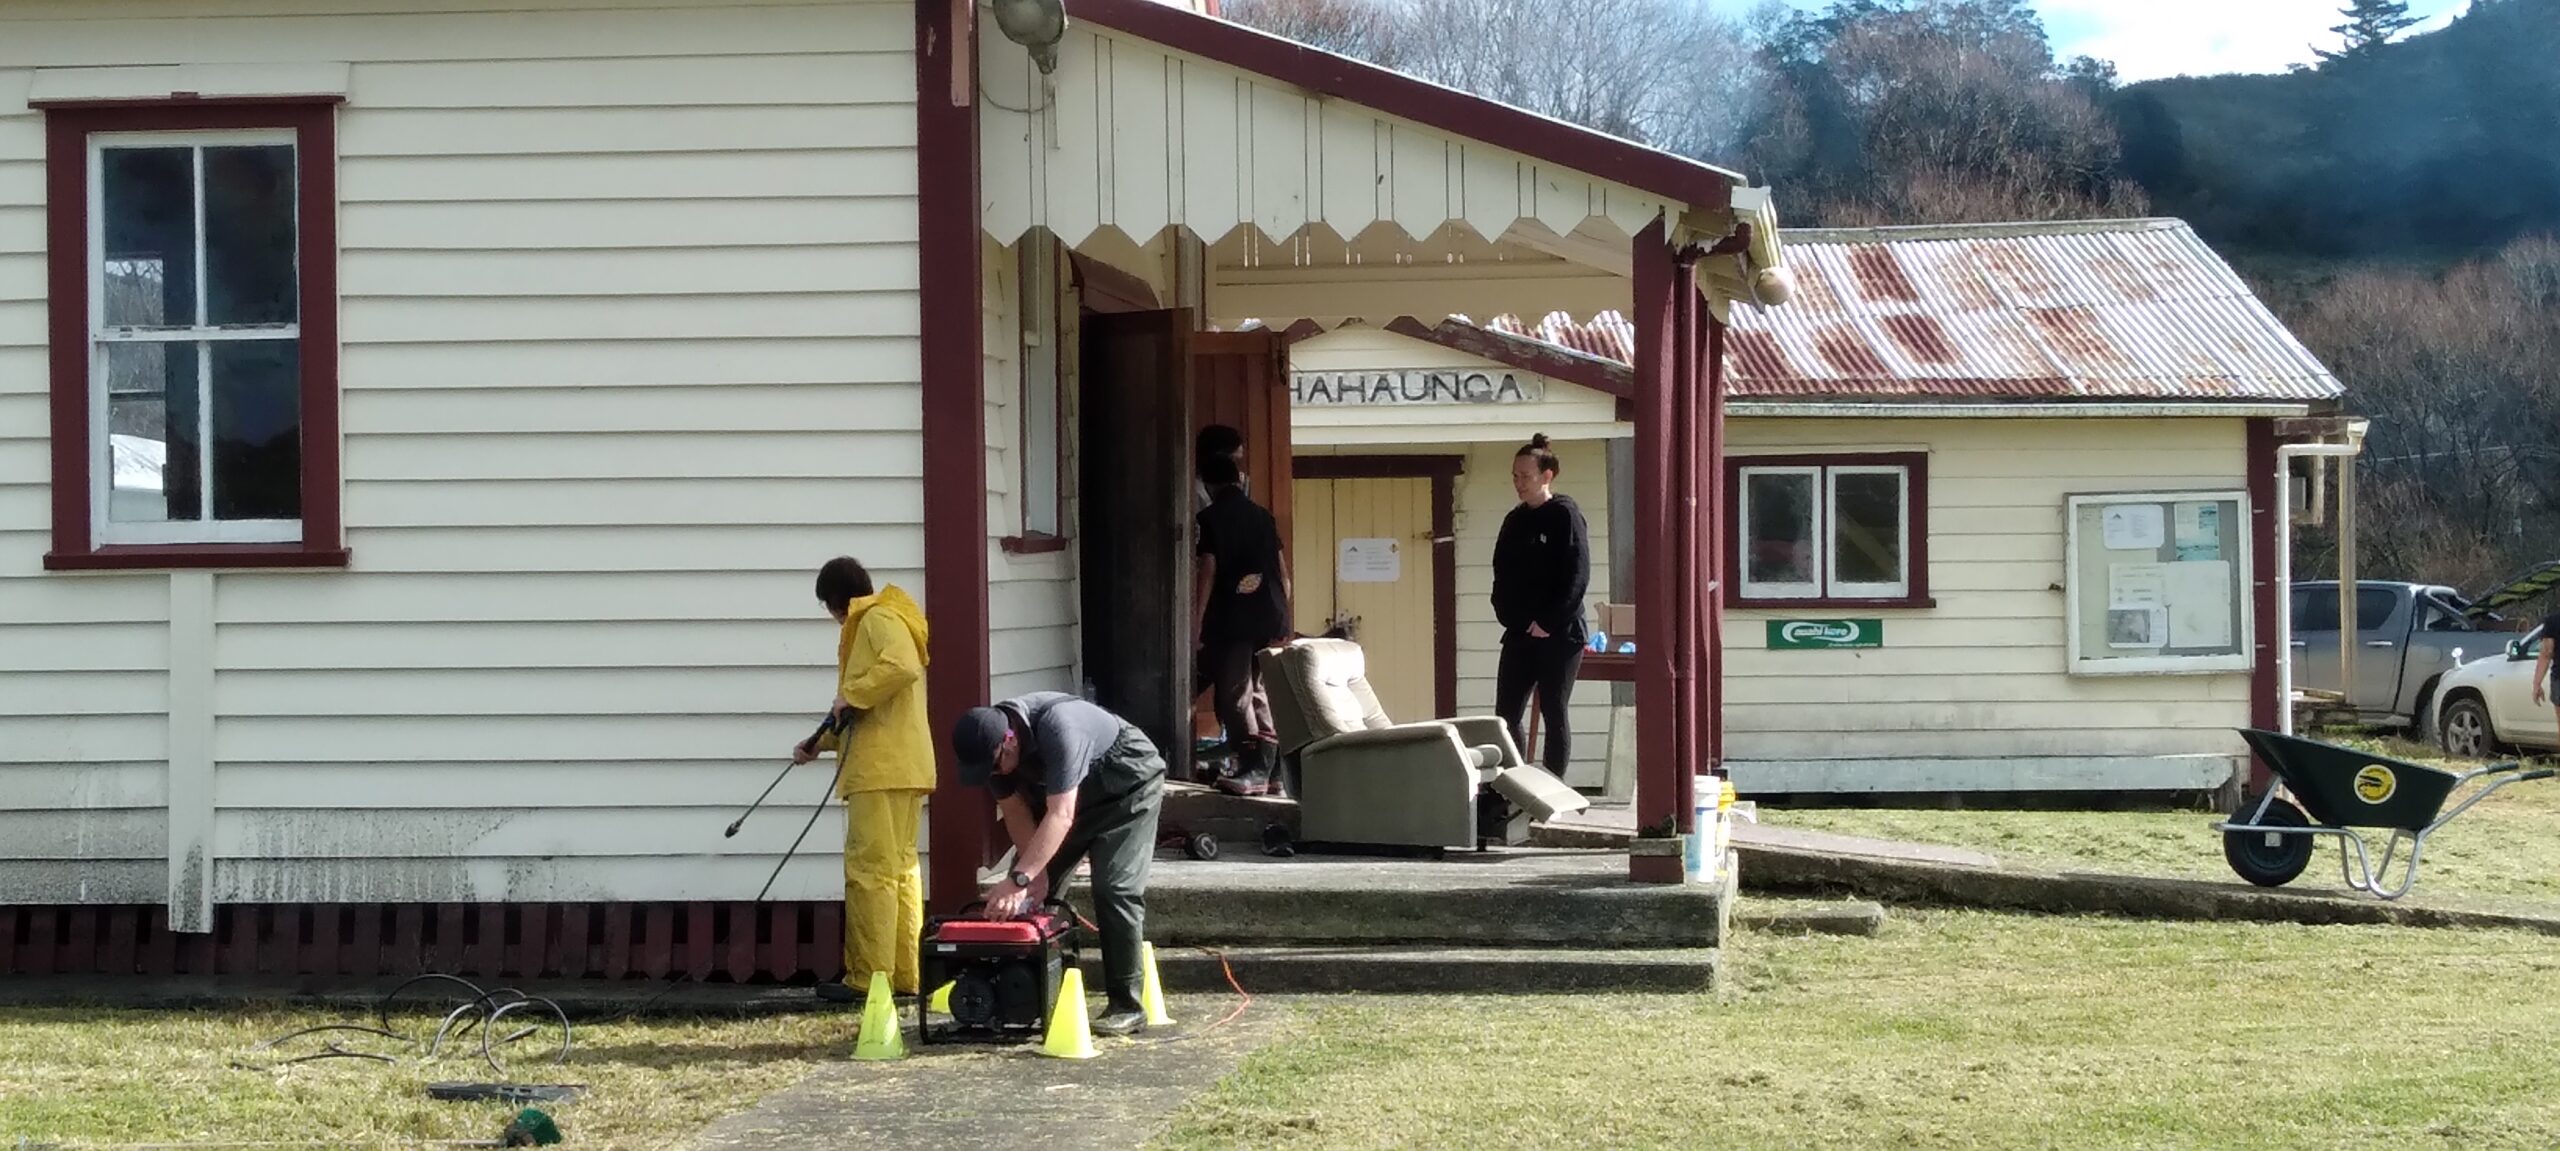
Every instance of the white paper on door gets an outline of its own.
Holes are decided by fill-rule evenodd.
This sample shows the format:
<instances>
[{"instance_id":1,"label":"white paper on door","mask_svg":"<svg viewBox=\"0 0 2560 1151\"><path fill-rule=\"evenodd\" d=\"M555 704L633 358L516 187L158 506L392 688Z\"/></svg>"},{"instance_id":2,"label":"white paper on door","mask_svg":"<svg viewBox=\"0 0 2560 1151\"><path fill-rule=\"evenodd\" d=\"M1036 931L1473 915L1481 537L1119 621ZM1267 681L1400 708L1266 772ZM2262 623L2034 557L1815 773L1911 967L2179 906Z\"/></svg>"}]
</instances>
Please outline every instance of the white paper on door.
<instances>
[{"instance_id":1,"label":"white paper on door","mask_svg":"<svg viewBox=\"0 0 2560 1151\"><path fill-rule=\"evenodd\" d=\"M1346 538L1339 541L1337 573L1340 581L1346 583L1394 583L1401 577L1401 559L1399 542L1391 538Z\"/></svg>"}]
</instances>

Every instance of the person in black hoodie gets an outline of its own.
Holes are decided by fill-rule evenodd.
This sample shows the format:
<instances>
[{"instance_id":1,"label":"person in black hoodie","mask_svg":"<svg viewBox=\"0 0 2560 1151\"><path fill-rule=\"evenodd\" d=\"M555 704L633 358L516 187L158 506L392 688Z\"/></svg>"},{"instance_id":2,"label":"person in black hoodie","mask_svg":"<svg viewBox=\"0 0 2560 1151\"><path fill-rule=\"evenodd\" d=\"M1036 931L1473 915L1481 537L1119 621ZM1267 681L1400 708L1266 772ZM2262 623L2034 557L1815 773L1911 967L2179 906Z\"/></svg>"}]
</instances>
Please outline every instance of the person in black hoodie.
<instances>
[{"instance_id":1,"label":"person in black hoodie","mask_svg":"<svg viewBox=\"0 0 2560 1151\"><path fill-rule=\"evenodd\" d=\"M1583 603L1591 575L1587 521L1571 497L1553 493L1552 485L1562 469L1544 434L1538 434L1514 455L1511 480L1522 502L1505 517L1494 549L1492 605L1504 632L1497 673L1496 710L1524 755L1529 754L1524 724L1529 694L1536 691L1544 730L1543 766L1561 780L1570 758L1571 736L1568 707L1588 636Z\"/></svg>"}]
</instances>

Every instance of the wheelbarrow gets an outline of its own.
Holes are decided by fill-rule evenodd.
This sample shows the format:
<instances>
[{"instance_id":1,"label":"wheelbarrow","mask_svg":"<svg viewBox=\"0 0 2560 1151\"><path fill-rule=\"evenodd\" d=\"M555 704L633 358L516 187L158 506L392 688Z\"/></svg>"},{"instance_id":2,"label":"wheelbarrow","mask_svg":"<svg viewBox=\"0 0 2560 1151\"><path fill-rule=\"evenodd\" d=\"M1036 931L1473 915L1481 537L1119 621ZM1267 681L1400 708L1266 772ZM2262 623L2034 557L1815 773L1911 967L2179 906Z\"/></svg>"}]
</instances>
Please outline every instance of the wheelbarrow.
<instances>
[{"instance_id":1,"label":"wheelbarrow","mask_svg":"<svg viewBox=\"0 0 2560 1151\"><path fill-rule=\"evenodd\" d=\"M2559 771L2507 763L2459 773L2269 731L2241 729L2239 733L2275 775L2280 785L2241 802L2231 819L2213 825L2223 836L2226 861L2240 877L2260 887L2284 886L2308 867L2320 835L2341 840L2341 873L2346 885L2385 900L2399 899L2414 885L2427 838L2487 796L2512 783L2553 778ZM2377 866L2368 852L2365 830L2390 832ZM2390 872L2405 840L2408 855L2396 883L2389 882ZM2447 809L2453 794L2478 781L2485 781Z\"/></svg>"}]
</instances>

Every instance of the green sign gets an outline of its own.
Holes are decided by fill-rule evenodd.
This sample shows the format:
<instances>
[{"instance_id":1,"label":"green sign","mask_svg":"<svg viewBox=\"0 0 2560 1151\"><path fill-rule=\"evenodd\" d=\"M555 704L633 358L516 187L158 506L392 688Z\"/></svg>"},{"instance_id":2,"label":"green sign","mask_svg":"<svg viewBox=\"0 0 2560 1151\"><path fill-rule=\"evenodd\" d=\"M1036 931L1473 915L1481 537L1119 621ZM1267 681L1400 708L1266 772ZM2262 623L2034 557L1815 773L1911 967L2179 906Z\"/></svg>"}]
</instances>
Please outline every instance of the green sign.
<instances>
[{"instance_id":1,"label":"green sign","mask_svg":"<svg viewBox=\"0 0 2560 1151\"><path fill-rule=\"evenodd\" d=\"M1874 649L1883 647L1883 621L1879 619L1851 620L1767 620L1767 647L1772 650L1815 650Z\"/></svg>"}]
</instances>

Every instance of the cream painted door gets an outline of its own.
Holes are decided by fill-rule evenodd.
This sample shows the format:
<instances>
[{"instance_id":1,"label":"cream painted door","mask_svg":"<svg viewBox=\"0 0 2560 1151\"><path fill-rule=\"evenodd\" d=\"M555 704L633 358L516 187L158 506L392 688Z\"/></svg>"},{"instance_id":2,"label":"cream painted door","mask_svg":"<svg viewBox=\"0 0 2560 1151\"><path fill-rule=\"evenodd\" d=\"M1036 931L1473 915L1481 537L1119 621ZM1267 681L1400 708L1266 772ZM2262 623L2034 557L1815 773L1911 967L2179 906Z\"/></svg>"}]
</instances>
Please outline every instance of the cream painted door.
<instances>
[{"instance_id":1,"label":"cream painted door","mask_svg":"<svg viewBox=\"0 0 2560 1151\"><path fill-rule=\"evenodd\" d=\"M1295 480L1292 572L1297 628L1306 635L1320 635L1339 622L1348 622L1366 657L1369 680L1388 716L1401 722L1434 718L1437 669L1434 550L1431 537L1432 481L1427 478L1302 479ZM1355 553L1346 560L1343 542L1352 541Z\"/></svg>"}]
</instances>

